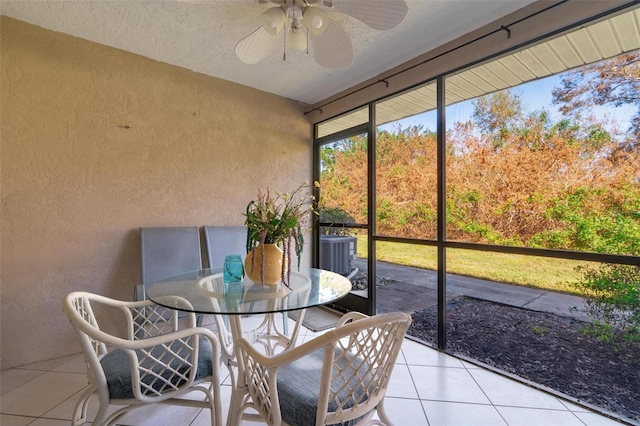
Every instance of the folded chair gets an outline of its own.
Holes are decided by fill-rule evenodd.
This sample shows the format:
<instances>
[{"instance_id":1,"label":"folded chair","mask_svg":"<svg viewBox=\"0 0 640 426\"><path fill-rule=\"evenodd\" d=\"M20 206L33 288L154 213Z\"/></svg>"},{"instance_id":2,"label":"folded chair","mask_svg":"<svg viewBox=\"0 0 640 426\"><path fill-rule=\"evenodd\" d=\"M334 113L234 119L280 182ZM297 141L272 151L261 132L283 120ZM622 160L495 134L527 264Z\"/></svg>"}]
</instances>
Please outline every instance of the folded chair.
<instances>
[{"instance_id":1,"label":"folded chair","mask_svg":"<svg viewBox=\"0 0 640 426\"><path fill-rule=\"evenodd\" d=\"M99 425L112 424L128 411L146 404L157 403L206 408L210 410L212 426L222 424L218 377L219 343L214 333L204 328L196 328L196 319L193 313L179 320L176 310L165 308L149 301L125 302L85 292L72 292L63 299L63 309L75 331L85 357L89 386L82 394L74 409L72 426L80 425L86 422L86 413L90 397L95 394L99 402L99 410L92 424ZM126 325L126 332L119 334L126 337L118 337L103 331L99 325L96 314L115 322L115 314L121 315ZM184 399L179 397L196 390L204 395L204 400ZM179 297L170 297L173 306L189 308L189 302ZM109 415L107 411L109 405L124 406ZM179 324L185 323L183 329L179 329Z\"/></svg>"},{"instance_id":2,"label":"folded chair","mask_svg":"<svg viewBox=\"0 0 640 426\"><path fill-rule=\"evenodd\" d=\"M239 254L244 262L246 255L247 228L244 226L204 226L205 243L207 251L207 259L209 263L209 268L222 268L226 255Z\"/></svg>"},{"instance_id":3,"label":"folded chair","mask_svg":"<svg viewBox=\"0 0 640 426\"><path fill-rule=\"evenodd\" d=\"M152 227L148 228L140 228L141 252L141 283L134 288L134 301L145 300L144 285L186 272L202 269L199 227Z\"/></svg>"},{"instance_id":4,"label":"folded chair","mask_svg":"<svg viewBox=\"0 0 640 426\"><path fill-rule=\"evenodd\" d=\"M202 263L200 243L200 235L198 227L151 227L147 228L140 228L141 252L141 284L135 285L133 301L146 300L145 285L173 276L183 273L202 269ZM203 325L203 315L197 315L197 326ZM181 313L181 317L186 314Z\"/></svg>"},{"instance_id":5,"label":"folded chair","mask_svg":"<svg viewBox=\"0 0 640 426\"><path fill-rule=\"evenodd\" d=\"M246 339L240 339L235 346L243 369L238 379L239 384L231 399L230 424L238 425L242 419L266 422L270 425L298 425L367 424L388 425L392 424L384 410L383 403L388 383L406 331L411 321L411 316L401 312L378 315L371 317L354 312L343 315L335 328L299 346L271 357L260 354ZM256 410L258 414L245 413L248 408ZM376 410L380 420L373 419Z\"/></svg>"}]
</instances>

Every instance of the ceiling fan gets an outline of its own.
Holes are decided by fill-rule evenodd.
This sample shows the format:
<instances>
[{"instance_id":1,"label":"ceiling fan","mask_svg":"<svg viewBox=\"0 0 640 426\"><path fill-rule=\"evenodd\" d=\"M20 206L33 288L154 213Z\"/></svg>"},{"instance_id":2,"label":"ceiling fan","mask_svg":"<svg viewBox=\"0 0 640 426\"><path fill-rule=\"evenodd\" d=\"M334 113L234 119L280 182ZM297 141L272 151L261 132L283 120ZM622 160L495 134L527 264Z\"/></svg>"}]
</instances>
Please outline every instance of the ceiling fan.
<instances>
[{"instance_id":1,"label":"ceiling fan","mask_svg":"<svg viewBox=\"0 0 640 426\"><path fill-rule=\"evenodd\" d=\"M317 64L327 68L347 68L353 63L353 46L347 33L340 24L330 17L331 12L343 13L357 19L373 29L386 30L393 28L403 21L407 13L408 7L404 0L233 0L179 0L183 2L194 3L226 4L233 3L254 3L271 5L260 16L261 26L238 42L235 48L236 55L243 63L256 64L271 54L278 43L283 41L288 49L299 51L309 50L309 43ZM286 49L283 54L283 60L286 60Z\"/></svg>"}]
</instances>

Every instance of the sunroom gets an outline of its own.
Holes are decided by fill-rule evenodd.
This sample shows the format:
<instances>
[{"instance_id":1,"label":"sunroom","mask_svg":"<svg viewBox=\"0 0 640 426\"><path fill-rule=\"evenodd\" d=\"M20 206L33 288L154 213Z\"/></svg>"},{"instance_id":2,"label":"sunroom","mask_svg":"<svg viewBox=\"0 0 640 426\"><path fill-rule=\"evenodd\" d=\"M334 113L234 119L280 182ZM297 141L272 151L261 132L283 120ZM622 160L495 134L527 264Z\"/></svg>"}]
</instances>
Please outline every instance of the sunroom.
<instances>
[{"instance_id":1,"label":"sunroom","mask_svg":"<svg viewBox=\"0 0 640 426\"><path fill-rule=\"evenodd\" d=\"M455 182L482 178L470 172L478 163L463 163L461 155L447 158L447 150L463 153L468 145L453 145L451 135L481 113L478 100L514 89L520 103L535 112L542 91L550 99L553 86L527 86L601 61L636 53L640 47L638 2L573 0L554 2L437 2L409 1L406 23L416 27L401 59L381 49L360 61L355 47L354 67L338 71L314 70L304 75L314 57L304 54L272 58L264 69L237 61L232 46L252 28L240 28L229 34L231 50L214 58L166 44L185 36L204 44L202 28L243 15L257 5L208 2L63 2L2 2L2 134L2 346L3 394L2 422L38 418L34 424L64 424L68 400L82 388L83 375L62 400L35 407L9 406L25 383L62 376L68 368L76 375L79 348L59 305L65 293L81 289L127 301L140 278L140 227L242 225L246 206L260 187L289 191L303 181L318 180L324 208L347 212L348 221L320 216L304 250L304 264L319 266L323 261L320 243L323 234L344 232L357 237L356 263L367 290L355 290L334 308L376 314L385 301L386 264L414 267L436 274L416 276L432 302L411 309L413 313L433 306L434 320L429 325L434 341L409 341L394 393L399 424L432 424L519 424L546 419L564 424L639 421L631 412L593 405L576 397L563 398L527 380L511 393L519 398L501 398L502 374L485 376L471 360L449 357L446 330L457 325L447 317L451 275L474 275L464 268L467 256L501 271L508 255L527 285L550 258L558 269L573 269L573 262L640 266L634 233L628 233L628 245L579 248L563 246L541 230L535 239L517 240L502 232L500 239L479 225L481 208L515 212L508 200L481 201L479 191L449 192ZM413 135L430 137L419 160L430 176L412 186L397 184L418 178L398 161L383 170L384 148L395 137L407 144ZM351 163L360 181L348 185L327 171L327 150L356 145L365 140L358 163ZM602 113L615 122L605 129L620 141L629 135L637 102ZM466 16L458 21L454 15L434 29L410 16L444 16L447 6ZM502 126L476 124L476 133L467 129L466 141L487 130L499 149ZM460 227L454 229L447 214L472 205L478 217L458 216ZM441 390L458 381L452 396L438 393L422 383L442 379ZM637 195L639 168L622 177ZM519 166L503 177L506 187L527 169ZM423 218L402 209L420 198ZM163 42L136 38L156 31L169 34ZM519 218L522 228L545 218L543 213ZM419 265L393 257L405 248ZM375 35L377 43L394 34L392 29ZM478 395L465 396L463 389L478 385ZM353 43L366 32L355 25ZM123 23L114 29L103 13ZM166 57L164 51L181 52L182 58ZM227 70L226 76L215 75L216 65ZM478 277L509 281L500 274ZM190 58L196 65L190 69L180 61ZM126 27L136 28L134 37L123 31ZM638 230L638 216L628 229ZM389 198L394 190L406 198ZM492 162L490 170L504 170ZM435 373L443 366L448 374Z\"/></svg>"}]
</instances>

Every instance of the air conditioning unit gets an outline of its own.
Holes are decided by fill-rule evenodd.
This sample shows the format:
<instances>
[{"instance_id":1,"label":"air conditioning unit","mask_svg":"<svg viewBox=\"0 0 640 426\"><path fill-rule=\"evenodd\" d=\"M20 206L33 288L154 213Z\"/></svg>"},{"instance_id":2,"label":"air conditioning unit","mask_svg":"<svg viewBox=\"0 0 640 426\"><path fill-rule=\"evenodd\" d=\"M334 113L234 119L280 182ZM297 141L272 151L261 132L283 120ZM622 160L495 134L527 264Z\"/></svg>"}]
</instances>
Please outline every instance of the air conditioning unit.
<instances>
[{"instance_id":1,"label":"air conditioning unit","mask_svg":"<svg viewBox=\"0 0 640 426\"><path fill-rule=\"evenodd\" d=\"M357 239L353 237L330 235L324 235L320 237L320 268L335 272L345 276L349 274L351 267L351 262L356 256L356 245Z\"/></svg>"}]
</instances>

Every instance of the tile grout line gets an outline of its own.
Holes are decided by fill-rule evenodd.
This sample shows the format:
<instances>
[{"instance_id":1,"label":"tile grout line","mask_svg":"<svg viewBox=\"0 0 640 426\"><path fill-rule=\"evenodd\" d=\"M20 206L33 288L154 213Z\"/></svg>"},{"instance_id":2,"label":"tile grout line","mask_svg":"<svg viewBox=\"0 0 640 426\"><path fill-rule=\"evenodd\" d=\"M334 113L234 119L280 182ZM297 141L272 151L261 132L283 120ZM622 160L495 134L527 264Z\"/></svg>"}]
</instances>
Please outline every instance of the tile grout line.
<instances>
[{"instance_id":1,"label":"tile grout line","mask_svg":"<svg viewBox=\"0 0 640 426\"><path fill-rule=\"evenodd\" d=\"M409 367L410 364L408 363L404 348L401 347L402 356L403 356L405 363L415 391L422 410L428 425L429 426L430 424L429 418L421 398L411 370ZM408 340L404 339L403 343L407 341Z\"/></svg>"},{"instance_id":2,"label":"tile grout line","mask_svg":"<svg viewBox=\"0 0 640 426\"><path fill-rule=\"evenodd\" d=\"M466 371L472 379L480 389L485 396L490 402L492 406L495 411L504 422L507 426L509 426L509 422L507 420L500 411L489 396L484 389L477 380L475 376L471 373L470 369L464 364L466 363L462 363L462 364Z\"/></svg>"}]
</instances>

